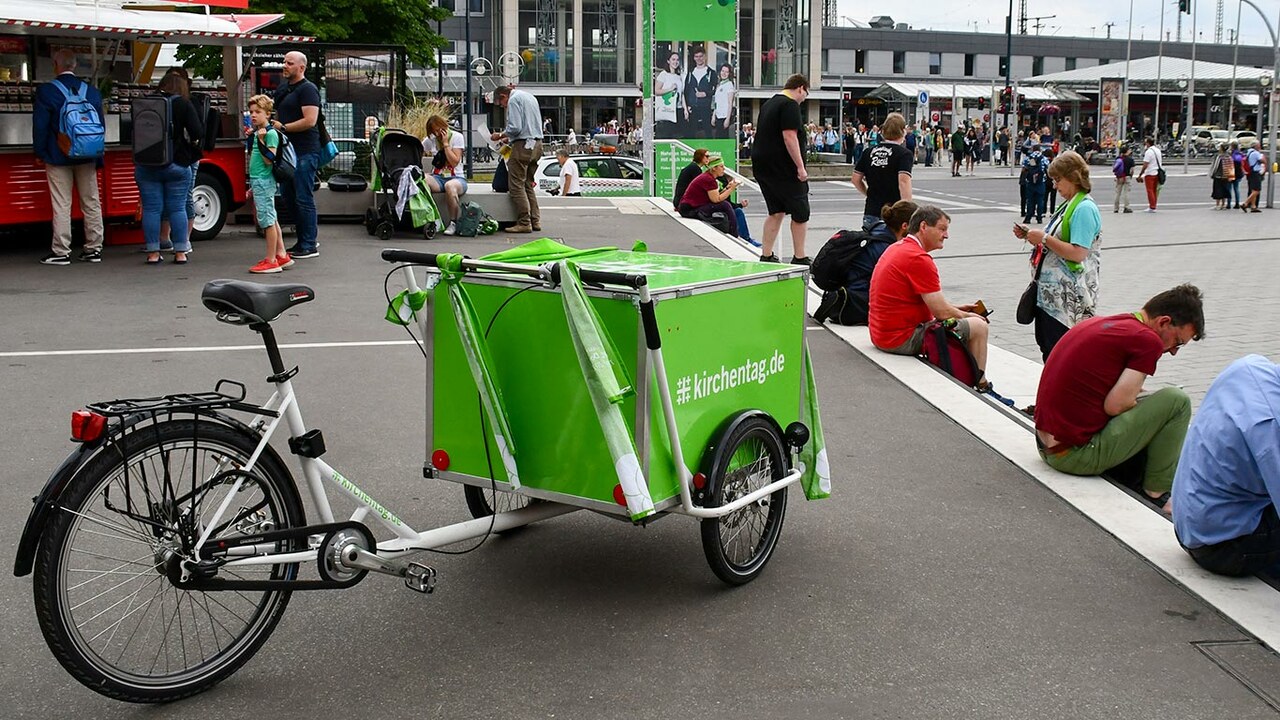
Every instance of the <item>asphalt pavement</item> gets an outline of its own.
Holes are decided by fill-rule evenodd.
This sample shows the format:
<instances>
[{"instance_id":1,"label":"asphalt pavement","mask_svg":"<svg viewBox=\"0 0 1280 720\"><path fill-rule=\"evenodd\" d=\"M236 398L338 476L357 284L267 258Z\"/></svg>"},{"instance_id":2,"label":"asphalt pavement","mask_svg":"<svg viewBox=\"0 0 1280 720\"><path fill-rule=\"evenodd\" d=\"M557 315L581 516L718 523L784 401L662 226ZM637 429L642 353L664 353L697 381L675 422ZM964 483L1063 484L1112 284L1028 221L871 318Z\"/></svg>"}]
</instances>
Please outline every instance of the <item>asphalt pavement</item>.
<instances>
[{"instance_id":1,"label":"asphalt pavement","mask_svg":"<svg viewBox=\"0 0 1280 720\"><path fill-rule=\"evenodd\" d=\"M777 552L759 580L737 590L721 586L706 566L694 521L672 516L641 529L582 512L494 539L468 555L431 559L442 577L436 594L424 597L376 575L352 590L296 593L282 623L255 659L213 691L173 705L146 709L107 700L73 682L46 649L34 617L30 577L0 582L0 617L5 624L2 718L352 717L479 718L945 718L1262 718L1276 715L1280 667L1274 654L830 332L814 327L807 335L813 353L835 489L832 499L808 503L794 490ZM0 355L6 431L0 450L0 524L11 557L33 496L67 451L68 414L89 400L209 388L222 376L245 380L258 401L266 398L266 359L251 331L218 323L199 303L199 287L216 276L243 278L262 250L257 236L231 227L217 240L198 245L189 265L146 267L135 248L109 247L102 265L40 266L41 247L0 250ZM318 295L274 323L287 363L302 367L295 384L309 425L325 430L329 462L415 526L431 527L469 518L458 486L422 479L423 360L401 329L383 322L385 265L360 225L323 225L320 256L266 281L309 283ZM1227 324L1228 293L1253 294L1253 304L1233 311L1242 327L1261 302L1275 302L1275 282L1255 284L1276 256L1262 223L1194 216L1191 209L1169 212L1169 226L1108 223L1107 303L1118 307L1187 276L1212 287L1208 350L1217 332L1225 343L1276 342ZM1016 336L1011 299L1020 288L1021 249L1006 231L1013 214L995 207L961 215L939 260L947 293L962 298L982 291ZM718 250L644 203L567 199L545 202L546 233L582 247L647 242L652 251L715 256ZM426 240L406 235L390 245L481 255L523 242L528 236ZM920 192L979 198L978 183L920 174ZM855 191L833 185L814 188L834 229ZM1168 239L1195 226L1209 235L1245 235L1176 248ZM1269 262L1245 262L1232 248L1251 249ZM813 252L827 234L815 219Z\"/></svg>"}]
</instances>

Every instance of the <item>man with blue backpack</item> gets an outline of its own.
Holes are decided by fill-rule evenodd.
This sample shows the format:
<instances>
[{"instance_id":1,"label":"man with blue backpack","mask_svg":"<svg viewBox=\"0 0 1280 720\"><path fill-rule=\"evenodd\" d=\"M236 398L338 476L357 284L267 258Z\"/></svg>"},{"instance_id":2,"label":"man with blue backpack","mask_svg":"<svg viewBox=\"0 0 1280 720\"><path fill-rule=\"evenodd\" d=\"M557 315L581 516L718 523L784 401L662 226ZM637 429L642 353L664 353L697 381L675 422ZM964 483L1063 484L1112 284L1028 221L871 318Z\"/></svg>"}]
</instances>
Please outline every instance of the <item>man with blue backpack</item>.
<instances>
[{"instance_id":1,"label":"man with blue backpack","mask_svg":"<svg viewBox=\"0 0 1280 720\"><path fill-rule=\"evenodd\" d=\"M45 165L52 206L52 253L41 260L44 265L71 265L71 206L73 186L78 192L84 221L85 245L78 258L83 262L101 262L104 232L96 169L102 167L105 147L105 132L101 94L97 89L74 75L77 59L73 50L60 49L52 57L56 76L54 80L37 88L33 121L33 146L35 154Z\"/></svg>"}]
</instances>

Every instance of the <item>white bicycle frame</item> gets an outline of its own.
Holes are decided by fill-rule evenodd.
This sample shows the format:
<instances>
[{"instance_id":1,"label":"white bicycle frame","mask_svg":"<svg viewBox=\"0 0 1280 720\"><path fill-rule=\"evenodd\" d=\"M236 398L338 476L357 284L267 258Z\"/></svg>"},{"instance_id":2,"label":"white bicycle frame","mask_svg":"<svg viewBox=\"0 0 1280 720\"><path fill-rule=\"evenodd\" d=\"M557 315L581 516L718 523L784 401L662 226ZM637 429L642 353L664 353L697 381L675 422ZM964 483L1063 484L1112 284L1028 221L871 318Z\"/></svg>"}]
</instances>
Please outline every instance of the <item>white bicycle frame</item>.
<instances>
[{"instance_id":1,"label":"white bicycle frame","mask_svg":"<svg viewBox=\"0 0 1280 720\"><path fill-rule=\"evenodd\" d=\"M536 503L523 508L421 532L414 529L323 460L299 456L306 488L322 523L334 523L335 519L325 488L326 480L356 502L358 507L349 520L363 523L370 517L394 534L394 538L377 543L377 556L391 560L539 521L581 509L572 505L550 502ZM673 458L678 470L681 505L672 511L702 519L723 517L799 481L802 473L793 467L785 476L725 505L709 508L695 506L692 501L692 476L685 463L661 349L648 349L653 366ZM287 377L275 383L276 390L263 408L277 412L275 417L261 421L262 437L242 470L251 471L282 422L287 423L291 437L300 437L307 432L291 380ZM316 549L283 553L274 552L274 542L258 545L246 545L231 549L226 565L264 565L313 561L317 559ZM483 261L463 260L463 270L489 270L527 275L552 285L551 266L529 266ZM246 478L238 475L233 486L208 522L195 547L197 557L235 498ZM410 292L418 292L420 287L411 264L403 267L406 286ZM640 304L652 301L647 286L638 287ZM426 313L418 318L420 332L427 332Z\"/></svg>"}]
</instances>

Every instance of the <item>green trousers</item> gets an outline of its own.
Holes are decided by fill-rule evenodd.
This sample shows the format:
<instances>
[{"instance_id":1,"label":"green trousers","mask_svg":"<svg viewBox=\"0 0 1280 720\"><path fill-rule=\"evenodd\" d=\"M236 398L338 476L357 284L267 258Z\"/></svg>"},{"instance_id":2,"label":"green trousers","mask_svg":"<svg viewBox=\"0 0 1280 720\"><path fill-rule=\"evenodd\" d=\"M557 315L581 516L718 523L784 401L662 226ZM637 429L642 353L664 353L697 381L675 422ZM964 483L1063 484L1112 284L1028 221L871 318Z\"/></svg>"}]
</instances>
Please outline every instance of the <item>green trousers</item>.
<instances>
[{"instance_id":1,"label":"green trousers","mask_svg":"<svg viewBox=\"0 0 1280 720\"><path fill-rule=\"evenodd\" d=\"M1111 419L1104 428L1085 444L1056 455L1040 454L1048 465L1064 473L1081 476L1096 475L1117 466L1145 448L1148 452L1143 482L1144 491L1159 494L1170 491L1178 460L1191 415L1190 399L1181 389L1171 387L1162 389L1140 400L1135 407Z\"/></svg>"}]
</instances>

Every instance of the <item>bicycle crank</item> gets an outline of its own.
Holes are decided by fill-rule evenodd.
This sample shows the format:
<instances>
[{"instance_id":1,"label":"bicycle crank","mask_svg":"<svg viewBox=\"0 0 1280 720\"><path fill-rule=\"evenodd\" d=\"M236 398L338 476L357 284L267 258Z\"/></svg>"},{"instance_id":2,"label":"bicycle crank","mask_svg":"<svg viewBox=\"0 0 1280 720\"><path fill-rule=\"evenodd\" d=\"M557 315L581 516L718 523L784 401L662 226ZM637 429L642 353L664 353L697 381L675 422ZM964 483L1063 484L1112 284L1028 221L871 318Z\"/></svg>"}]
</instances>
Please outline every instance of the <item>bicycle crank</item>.
<instances>
[{"instance_id":1,"label":"bicycle crank","mask_svg":"<svg viewBox=\"0 0 1280 720\"><path fill-rule=\"evenodd\" d=\"M385 558L355 544L347 544L342 548L339 558L341 565L347 568L378 572L403 578L407 588L428 595L434 591L437 574L434 568L415 562Z\"/></svg>"}]
</instances>

